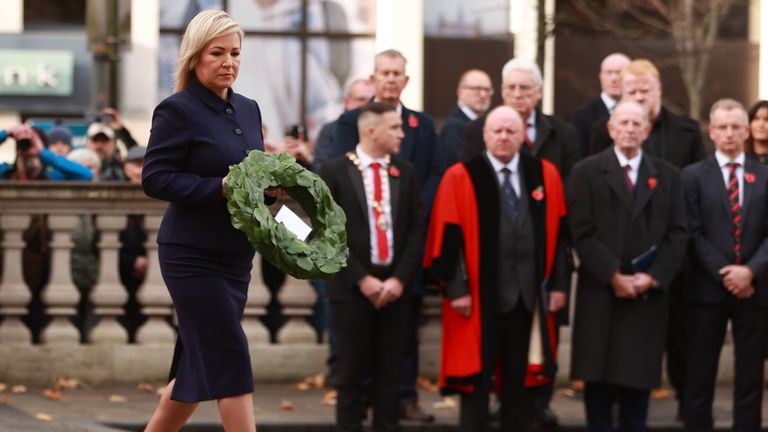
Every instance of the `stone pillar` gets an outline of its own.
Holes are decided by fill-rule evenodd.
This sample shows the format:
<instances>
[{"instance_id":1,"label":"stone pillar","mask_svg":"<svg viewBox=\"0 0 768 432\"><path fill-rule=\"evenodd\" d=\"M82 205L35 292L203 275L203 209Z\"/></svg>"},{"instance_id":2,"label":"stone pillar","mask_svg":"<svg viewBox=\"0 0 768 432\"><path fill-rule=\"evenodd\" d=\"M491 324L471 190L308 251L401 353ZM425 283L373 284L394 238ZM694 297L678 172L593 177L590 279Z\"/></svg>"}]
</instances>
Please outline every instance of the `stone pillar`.
<instances>
[{"instance_id":1,"label":"stone pillar","mask_svg":"<svg viewBox=\"0 0 768 432\"><path fill-rule=\"evenodd\" d=\"M31 333L21 321L20 317L27 314L27 306L31 298L31 294L23 279L22 264L22 251L25 245L22 237L22 233L28 225L30 219L28 215L0 215L0 227L3 231L3 263L2 280L0 280L0 312L5 318L0 324L0 344L20 343L25 344L30 344L32 339Z\"/></svg>"},{"instance_id":2,"label":"stone pillar","mask_svg":"<svg viewBox=\"0 0 768 432\"><path fill-rule=\"evenodd\" d=\"M80 298L80 294L72 281L71 266L72 233L78 225L78 215L48 215L48 228L52 231L51 250L51 266L49 283L43 288L42 299L45 305L47 314L53 319L40 335L40 339L43 344L57 344L64 343L79 344L80 340L79 330L70 322L70 317L76 315L76 307Z\"/></svg>"},{"instance_id":3,"label":"stone pillar","mask_svg":"<svg viewBox=\"0 0 768 432\"><path fill-rule=\"evenodd\" d=\"M306 320L312 313L312 308L316 299L316 295L307 280L299 280L286 274L286 279L278 295L278 300L283 307L282 312L289 319L279 330L277 334L277 342L283 344L315 343L317 338L314 330Z\"/></svg>"},{"instance_id":4,"label":"stone pillar","mask_svg":"<svg viewBox=\"0 0 768 432\"><path fill-rule=\"evenodd\" d=\"M147 240L145 247L147 251L148 267L144 283L139 289L137 296L139 301L142 305L142 313L147 315L148 319L138 330L136 336L136 342L141 343L174 342L176 337L175 330L168 324L167 319L173 314L172 301L162 278L159 265L156 240L162 216L152 216L146 215L144 224L147 235Z\"/></svg>"},{"instance_id":5,"label":"stone pillar","mask_svg":"<svg viewBox=\"0 0 768 432\"><path fill-rule=\"evenodd\" d=\"M253 264L248 292L248 296L243 317L242 324L246 337L250 344L267 344L271 341L268 329L264 326L259 317L266 315L266 307L269 301L270 294L262 278L261 256L257 252L253 259Z\"/></svg>"},{"instance_id":6,"label":"stone pillar","mask_svg":"<svg viewBox=\"0 0 768 432\"><path fill-rule=\"evenodd\" d=\"M119 231L125 228L127 216L97 215L96 220L96 226L100 232L99 252L100 250L99 277L97 282L90 294L90 299L94 306L94 312L99 318L99 322L93 329L88 340L95 344L116 343L128 343L128 333L118 322L116 318L124 314L123 306L129 297L119 278L119 250L121 246L119 239Z\"/></svg>"}]
</instances>

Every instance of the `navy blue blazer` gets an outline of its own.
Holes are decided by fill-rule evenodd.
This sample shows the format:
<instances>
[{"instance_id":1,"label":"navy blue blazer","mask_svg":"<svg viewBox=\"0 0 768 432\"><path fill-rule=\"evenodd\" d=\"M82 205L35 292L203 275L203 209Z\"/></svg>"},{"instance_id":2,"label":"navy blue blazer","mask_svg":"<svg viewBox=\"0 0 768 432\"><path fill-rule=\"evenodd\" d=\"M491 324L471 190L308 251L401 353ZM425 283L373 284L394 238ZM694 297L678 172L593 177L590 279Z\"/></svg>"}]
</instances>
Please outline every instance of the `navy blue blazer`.
<instances>
[{"instance_id":1,"label":"navy blue blazer","mask_svg":"<svg viewBox=\"0 0 768 432\"><path fill-rule=\"evenodd\" d=\"M440 133L439 138L445 157L447 166L450 166L461 160L461 156L464 144L464 138L465 130L471 119L463 112L459 106L455 106L450 115L446 120Z\"/></svg>"},{"instance_id":2,"label":"navy blue blazer","mask_svg":"<svg viewBox=\"0 0 768 432\"><path fill-rule=\"evenodd\" d=\"M228 101L224 101L194 79L187 88L167 98L158 105L153 114L151 131L143 168L142 187L148 196L170 202L163 219L158 235L158 243L171 243L223 251L253 250L244 234L232 226L226 204L226 199L222 197L222 178L226 176L230 165L237 164L253 149L263 150L260 110L256 102L229 90Z\"/></svg>"},{"instance_id":3,"label":"navy blue blazer","mask_svg":"<svg viewBox=\"0 0 768 432\"><path fill-rule=\"evenodd\" d=\"M403 106L402 111L403 130L405 136L402 142L397 157L411 162L415 167L422 200L427 217L430 214L436 191L445 168L445 161L442 149L438 141L433 120L426 114L410 110ZM354 149L359 142L359 136L357 121L361 110L359 108L347 112L341 115L337 122L336 138L330 158L339 157Z\"/></svg>"},{"instance_id":4,"label":"navy blue blazer","mask_svg":"<svg viewBox=\"0 0 768 432\"><path fill-rule=\"evenodd\" d=\"M713 156L682 169L682 176L685 194L685 204L691 238L692 266L686 297L691 303L720 303L730 295L723 286L719 269L734 262L732 228L728 196L720 167ZM763 306L768 306L768 168L751 159L746 157L744 171L752 175L753 181L744 181L743 186L741 251L743 263L753 271L755 278L753 282L756 292L749 301L756 302Z\"/></svg>"}]
</instances>

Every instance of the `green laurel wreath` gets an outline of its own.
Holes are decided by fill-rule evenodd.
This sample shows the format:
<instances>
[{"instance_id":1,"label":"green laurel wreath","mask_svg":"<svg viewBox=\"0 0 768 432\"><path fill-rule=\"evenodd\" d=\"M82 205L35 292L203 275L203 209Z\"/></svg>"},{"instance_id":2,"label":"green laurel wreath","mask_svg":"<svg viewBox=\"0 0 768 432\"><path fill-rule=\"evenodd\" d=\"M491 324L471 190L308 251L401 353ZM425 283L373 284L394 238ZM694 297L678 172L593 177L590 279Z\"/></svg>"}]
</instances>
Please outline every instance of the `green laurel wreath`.
<instances>
[{"instance_id":1,"label":"green laurel wreath","mask_svg":"<svg viewBox=\"0 0 768 432\"><path fill-rule=\"evenodd\" d=\"M344 212L333 199L327 186L321 178L298 164L292 156L285 154L274 155L260 151L252 151L243 161L230 167L225 187L227 191L227 204L233 226L245 233L249 241L257 251L280 270L299 279L324 279L332 276L345 266L349 253L345 226L346 217ZM275 220L264 203L264 191L268 188L281 188L298 202L310 218L314 236L307 242L300 240L283 225Z\"/></svg>"}]
</instances>

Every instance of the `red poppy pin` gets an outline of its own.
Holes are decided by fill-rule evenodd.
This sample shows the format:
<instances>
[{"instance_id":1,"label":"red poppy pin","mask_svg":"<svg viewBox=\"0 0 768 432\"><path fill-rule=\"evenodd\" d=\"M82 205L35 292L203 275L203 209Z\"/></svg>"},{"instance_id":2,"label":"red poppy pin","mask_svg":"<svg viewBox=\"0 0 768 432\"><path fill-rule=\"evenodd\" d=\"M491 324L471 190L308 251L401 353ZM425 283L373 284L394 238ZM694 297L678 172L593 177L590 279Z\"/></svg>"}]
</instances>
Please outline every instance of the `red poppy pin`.
<instances>
[{"instance_id":1,"label":"red poppy pin","mask_svg":"<svg viewBox=\"0 0 768 432\"><path fill-rule=\"evenodd\" d=\"M542 201L544 198L544 191L543 186L538 186L538 187L534 189L531 193L531 197L536 201Z\"/></svg>"},{"instance_id":2,"label":"red poppy pin","mask_svg":"<svg viewBox=\"0 0 768 432\"><path fill-rule=\"evenodd\" d=\"M651 190L654 190L657 186L657 178L655 177L649 177L647 181L648 188Z\"/></svg>"},{"instance_id":3,"label":"red poppy pin","mask_svg":"<svg viewBox=\"0 0 768 432\"><path fill-rule=\"evenodd\" d=\"M744 175L744 180L749 184L753 184L755 181L755 177L754 173L749 172L745 172Z\"/></svg>"},{"instance_id":4,"label":"red poppy pin","mask_svg":"<svg viewBox=\"0 0 768 432\"><path fill-rule=\"evenodd\" d=\"M390 166L388 170L389 176L394 177L398 177L400 176L400 172L398 168L394 166Z\"/></svg>"},{"instance_id":5,"label":"red poppy pin","mask_svg":"<svg viewBox=\"0 0 768 432\"><path fill-rule=\"evenodd\" d=\"M417 128L419 125L419 121L417 116L411 113L408 119L408 123L409 127L413 128Z\"/></svg>"}]
</instances>

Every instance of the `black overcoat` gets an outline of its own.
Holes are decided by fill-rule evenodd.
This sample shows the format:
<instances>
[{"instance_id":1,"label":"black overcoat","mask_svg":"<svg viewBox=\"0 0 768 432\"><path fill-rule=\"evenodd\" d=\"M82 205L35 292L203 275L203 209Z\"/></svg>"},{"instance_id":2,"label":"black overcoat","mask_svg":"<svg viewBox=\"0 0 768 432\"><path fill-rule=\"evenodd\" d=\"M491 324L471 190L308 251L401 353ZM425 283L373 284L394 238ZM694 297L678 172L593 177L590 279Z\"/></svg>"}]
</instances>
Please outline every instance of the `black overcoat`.
<instances>
[{"instance_id":1,"label":"black overcoat","mask_svg":"<svg viewBox=\"0 0 768 432\"><path fill-rule=\"evenodd\" d=\"M643 155L634 192L630 192L612 147L575 165L568 183L567 198L571 234L580 262L573 332L571 374L574 379L615 384L638 389L651 389L660 385L662 356L666 341L668 306L668 287L684 256L688 237L683 202L683 192L679 173L675 167L659 159ZM616 270L626 274L633 273L631 260L649 250L653 246L657 246L657 256L647 271L661 286L636 299L619 299L614 295L610 282L611 276Z\"/></svg>"}]
</instances>

